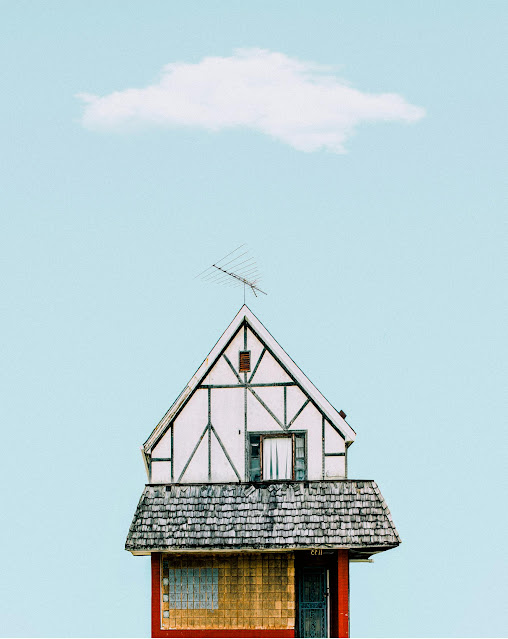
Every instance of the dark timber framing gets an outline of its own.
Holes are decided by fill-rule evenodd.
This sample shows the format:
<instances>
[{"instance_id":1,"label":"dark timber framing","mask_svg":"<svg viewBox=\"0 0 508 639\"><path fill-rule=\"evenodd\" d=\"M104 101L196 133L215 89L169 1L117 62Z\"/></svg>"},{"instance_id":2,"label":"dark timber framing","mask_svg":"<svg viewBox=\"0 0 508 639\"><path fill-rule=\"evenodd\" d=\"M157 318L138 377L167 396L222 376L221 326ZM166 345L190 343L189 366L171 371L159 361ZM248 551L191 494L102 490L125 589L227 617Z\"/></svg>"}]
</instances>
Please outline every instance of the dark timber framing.
<instances>
[{"instance_id":1,"label":"dark timber framing","mask_svg":"<svg viewBox=\"0 0 508 639\"><path fill-rule=\"evenodd\" d=\"M287 430L286 426L284 425L267 405L261 398L252 388L248 386L247 388L251 393L265 409L276 422L283 430Z\"/></svg>"},{"instance_id":2,"label":"dark timber framing","mask_svg":"<svg viewBox=\"0 0 508 639\"><path fill-rule=\"evenodd\" d=\"M285 385L283 388L283 394L284 414L284 428L287 429L287 388Z\"/></svg>"},{"instance_id":3,"label":"dark timber framing","mask_svg":"<svg viewBox=\"0 0 508 639\"><path fill-rule=\"evenodd\" d=\"M209 388L207 393L208 397L208 422L203 432L178 478L178 482L180 482L192 460L206 433L208 436L208 482L211 482L212 476L211 441L212 443L212 431L239 481L241 481L241 477L229 455L223 443L213 425L211 419L211 388Z\"/></svg>"},{"instance_id":4,"label":"dark timber framing","mask_svg":"<svg viewBox=\"0 0 508 639\"><path fill-rule=\"evenodd\" d=\"M180 482L197 450L199 446L205 435L209 430L209 424L207 424L202 434L194 448L183 469L179 476L178 481L177 479L178 484Z\"/></svg>"},{"instance_id":5,"label":"dark timber framing","mask_svg":"<svg viewBox=\"0 0 508 639\"><path fill-rule=\"evenodd\" d=\"M234 374L237 378L240 385L242 384L242 381L239 375L229 359L225 353L224 352L223 357L231 369Z\"/></svg>"},{"instance_id":6,"label":"dark timber framing","mask_svg":"<svg viewBox=\"0 0 508 639\"><path fill-rule=\"evenodd\" d=\"M322 419L322 479L325 475L325 457L332 456L345 456L345 474L347 478L347 446L345 453L325 453L325 423L328 423L345 441L345 436L336 425L329 421L324 412L315 402L287 368L248 322L244 320L237 331L233 334L215 360L208 368L201 381L205 378L222 356L239 382L235 384L207 384L199 383L184 401L171 422L160 432L152 445L152 450L168 430L171 429L171 457L148 459L149 474L151 479L151 463L158 461L171 461L171 482L174 483L174 423L177 416L186 405L197 390L206 390L208 395L208 423L179 476L176 483L180 482L205 435L208 435L208 481L211 482L211 447L212 431L240 482L241 478L228 453L211 422L211 391L215 389L244 388L244 438L245 460L245 480L249 481L249 440L247 402L248 392L261 404L283 431L286 434L310 402L321 415ZM247 373L243 373L243 380L225 353L238 334L243 329L243 347L247 351L247 343L248 329L263 347L249 378ZM256 383L252 381L266 352L268 352L291 380L286 382ZM276 416L254 389L265 387L279 387L283 388L284 416L282 421ZM288 422L287 407L287 388L291 386L297 386L304 395L306 399L293 417ZM307 459L308 438L305 437L305 455Z\"/></svg>"},{"instance_id":7,"label":"dark timber framing","mask_svg":"<svg viewBox=\"0 0 508 639\"><path fill-rule=\"evenodd\" d=\"M324 481L325 475L325 419L326 418L322 417L322 478Z\"/></svg>"},{"instance_id":8,"label":"dark timber framing","mask_svg":"<svg viewBox=\"0 0 508 639\"><path fill-rule=\"evenodd\" d=\"M245 452L244 460L244 470L245 480L247 480L250 472L248 458L249 460L249 453L248 449L249 445L248 432L248 426L247 395L247 389L245 386L244 391L244 454Z\"/></svg>"},{"instance_id":9,"label":"dark timber framing","mask_svg":"<svg viewBox=\"0 0 508 639\"><path fill-rule=\"evenodd\" d=\"M242 327L246 326L264 347L253 372L250 378L251 381L265 352L268 351L269 353L281 367L291 379L294 385L298 386L301 391L306 395L320 414L326 418L325 414L322 410L309 396L302 386L297 381L291 373L264 341L250 324L244 320L240 327L230 338L216 358L208 368L202 379L204 379L206 376L224 354L227 349L238 334ZM173 417L173 421L190 400L196 390L202 387L198 384L196 388L185 399L179 409L177 414ZM152 445L152 449L156 446L169 427L169 423L157 436ZM344 435L333 423L329 422L332 427L336 430L343 439L345 439ZM238 374L234 371L237 378L241 384ZM279 383L269 384L269 386L277 385ZM218 385L217 388L230 386L224 386ZM232 388L236 388L236 385L231 385ZM291 385L289 382L285 385ZM211 385L212 389L215 386Z\"/></svg>"},{"instance_id":10,"label":"dark timber framing","mask_svg":"<svg viewBox=\"0 0 508 639\"><path fill-rule=\"evenodd\" d=\"M170 439L171 453L171 480L173 483L174 479L174 460L173 462L174 456L174 451L173 434L174 432L173 423L171 423Z\"/></svg>"},{"instance_id":11,"label":"dark timber framing","mask_svg":"<svg viewBox=\"0 0 508 639\"><path fill-rule=\"evenodd\" d=\"M244 391L244 475L246 480L250 471L249 467L248 450L248 435L247 431L248 417L248 412L247 408L248 404L247 395L247 373L244 374L244 382L245 386ZM243 321L244 345L244 350L248 349L247 348L247 323ZM249 378L249 382L255 374L261 358L259 358L257 363Z\"/></svg>"},{"instance_id":12,"label":"dark timber framing","mask_svg":"<svg viewBox=\"0 0 508 639\"><path fill-rule=\"evenodd\" d=\"M292 425L302 412L310 401L308 397L295 415L291 420L287 426L289 429Z\"/></svg>"},{"instance_id":13,"label":"dark timber framing","mask_svg":"<svg viewBox=\"0 0 508 639\"><path fill-rule=\"evenodd\" d=\"M238 481L242 481L240 475L237 470L220 438L213 425L214 424L210 424L210 428L213 432L226 457L236 475L238 479Z\"/></svg>"},{"instance_id":14,"label":"dark timber framing","mask_svg":"<svg viewBox=\"0 0 508 639\"><path fill-rule=\"evenodd\" d=\"M309 400L320 414L331 424L344 440L345 438L343 433L333 424L329 422L325 414L321 408L315 403L304 388L297 381L292 374L283 363L279 359L268 345L266 345L262 339L250 325L248 326L252 333L260 343L264 344L264 350L268 351L269 353L289 377L293 382L304 394Z\"/></svg>"},{"instance_id":15,"label":"dark timber framing","mask_svg":"<svg viewBox=\"0 0 508 639\"><path fill-rule=\"evenodd\" d=\"M237 388L248 387L246 388L267 387L282 387L297 386L296 382L284 382L262 383L254 383L252 384L248 382L240 382L236 384L202 384L197 387L196 390L205 389L211 388L212 389Z\"/></svg>"},{"instance_id":16,"label":"dark timber framing","mask_svg":"<svg viewBox=\"0 0 508 639\"><path fill-rule=\"evenodd\" d=\"M211 389L208 389L208 481L211 482Z\"/></svg>"},{"instance_id":17,"label":"dark timber framing","mask_svg":"<svg viewBox=\"0 0 508 639\"><path fill-rule=\"evenodd\" d=\"M253 378L266 351L266 347L264 347L260 355L251 375L249 379L249 383L251 383Z\"/></svg>"}]
</instances>

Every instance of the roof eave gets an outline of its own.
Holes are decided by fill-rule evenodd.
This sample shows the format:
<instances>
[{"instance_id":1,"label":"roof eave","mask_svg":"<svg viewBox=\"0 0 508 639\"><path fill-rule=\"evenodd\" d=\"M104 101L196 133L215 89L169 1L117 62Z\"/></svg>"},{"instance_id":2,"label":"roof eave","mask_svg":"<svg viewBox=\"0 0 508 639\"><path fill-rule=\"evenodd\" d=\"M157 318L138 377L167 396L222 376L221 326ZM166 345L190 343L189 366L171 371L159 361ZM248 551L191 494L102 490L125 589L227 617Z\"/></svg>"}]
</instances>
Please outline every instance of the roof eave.
<instances>
[{"instance_id":1,"label":"roof eave","mask_svg":"<svg viewBox=\"0 0 508 639\"><path fill-rule=\"evenodd\" d=\"M290 552L303 551L311 549L336 550L348 550L350 553L350 559L359 561L369 559L372 555L389 550L397 548L400 544L381 546L368 546L362 547L358 546L332 545L326 545L313 544L306 546L287 546L289 547L277 546L266 547L260 546L245 546L232 548L223 546L217 547L200 547L185 549L178 547L161 547L150 549L134 549L124 548L134 556L146 556L155 553L201 554L217 553L258 552Z\"/></svg>"}]
</instances>

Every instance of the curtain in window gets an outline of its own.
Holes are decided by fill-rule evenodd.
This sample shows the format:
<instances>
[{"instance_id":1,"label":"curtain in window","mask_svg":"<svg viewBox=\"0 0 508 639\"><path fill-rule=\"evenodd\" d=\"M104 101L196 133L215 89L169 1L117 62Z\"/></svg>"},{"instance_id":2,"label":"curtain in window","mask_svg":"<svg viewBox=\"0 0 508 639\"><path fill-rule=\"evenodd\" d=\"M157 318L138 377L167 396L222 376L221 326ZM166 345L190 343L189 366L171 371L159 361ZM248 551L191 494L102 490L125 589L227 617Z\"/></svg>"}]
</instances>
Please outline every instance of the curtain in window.
<instances>
[{"instance_id":1,"label":"curtain in window","mask_svg":"<svg viewBox=\"0 0 508 639\"><path fill-rule=\"evenodd\" d=\"M263 441L263 479L267 480L288 479L292 479L292 441L290 437L282 437L280 438L265 438Z\"/></svg>"}]
</instances>

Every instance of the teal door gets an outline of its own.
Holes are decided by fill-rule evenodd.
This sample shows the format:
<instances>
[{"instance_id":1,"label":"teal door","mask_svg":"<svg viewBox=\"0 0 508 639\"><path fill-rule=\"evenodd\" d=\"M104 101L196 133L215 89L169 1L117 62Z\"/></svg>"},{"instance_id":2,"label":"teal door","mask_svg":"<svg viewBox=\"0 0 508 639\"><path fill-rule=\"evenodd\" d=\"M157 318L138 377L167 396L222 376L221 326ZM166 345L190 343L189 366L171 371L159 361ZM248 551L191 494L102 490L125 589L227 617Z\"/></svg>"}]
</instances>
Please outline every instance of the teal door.
<instances>
[{"instance_id":1,"label":"teal door","mask_svg":"<svg viewBox=\"0 0 508 639\"><path fill-rule=\"evenodd\" d=\"M299 583L299 636L306 638L327 638L327 579L326 568L315 567L317 568L303 568L300 574Z\"/></svg>"}]
</instances>

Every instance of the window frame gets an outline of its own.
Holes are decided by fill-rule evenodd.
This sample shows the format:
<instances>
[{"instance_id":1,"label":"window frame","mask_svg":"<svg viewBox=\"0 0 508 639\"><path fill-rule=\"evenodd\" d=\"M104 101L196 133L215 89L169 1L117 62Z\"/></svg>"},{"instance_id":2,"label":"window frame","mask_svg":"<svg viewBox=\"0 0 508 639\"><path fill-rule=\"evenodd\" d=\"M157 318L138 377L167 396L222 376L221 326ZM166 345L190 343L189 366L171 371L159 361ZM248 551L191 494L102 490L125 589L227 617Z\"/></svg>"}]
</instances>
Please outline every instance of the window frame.
<instances>
[{"instance_id":1,"label":"window frame","mask_svg":"<svg viewBox=\"0 0 508 639\"><path fill-rule=\"evenodd\" d=\"M306 481L308 476L307 431L303 430L296 430L291 432L263 431L250 431L248 434L248 451L247 479L250 483L269 482L298 481ZM292 442L292 474L290 479L263 479L263 439L291 438ZM297 480L296 477L296 436L302 436L304 444L304 478ZM253 480L251 472L252 464L252 436L260 437L259 446L260 474L260 479Z\"/></svg>"}]
</instances>

